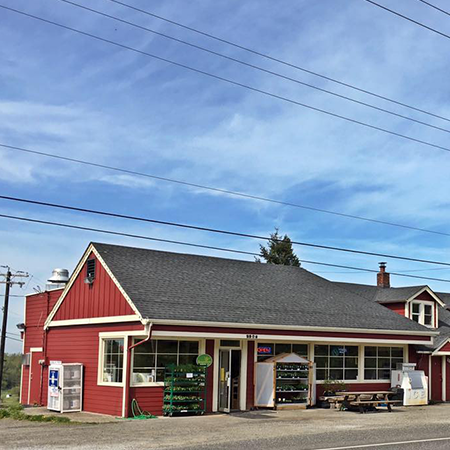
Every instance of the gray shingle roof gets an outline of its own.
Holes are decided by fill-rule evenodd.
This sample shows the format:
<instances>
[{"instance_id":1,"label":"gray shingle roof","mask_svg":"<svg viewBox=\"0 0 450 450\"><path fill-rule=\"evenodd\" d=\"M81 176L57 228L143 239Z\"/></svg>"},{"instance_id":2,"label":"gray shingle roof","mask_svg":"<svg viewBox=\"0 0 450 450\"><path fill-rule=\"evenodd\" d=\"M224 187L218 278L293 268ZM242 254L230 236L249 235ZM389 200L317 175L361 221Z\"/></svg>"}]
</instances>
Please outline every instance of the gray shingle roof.
<instances>
[{"instance_id":1,"label":"gray shingle roof","mask_svg":"<svg viewBox=\"0 0 450 450\"><path fill-rule=\"evenodd\" d=\"M349 290L301 268L194 255L158 251L98 243L93 243L95 247L121 285L144 317L154 319L290 326L337 327L345 328L410 331L427 331L429 330Z\"/></svg>"},{"instance_id":2,"label":"gray shingle roof","mask_svg":"<svg viewBox=\"0 0 450 450\"><path fill-rule=\"evenodd\" d=\"M419 286L413 286L394 288L383 288L375 286L351 283L337 282L334 283L368 299L381 303L392 303L401 301L405 301L426 287L425 285Z\"/></svg>"}]
</instances>

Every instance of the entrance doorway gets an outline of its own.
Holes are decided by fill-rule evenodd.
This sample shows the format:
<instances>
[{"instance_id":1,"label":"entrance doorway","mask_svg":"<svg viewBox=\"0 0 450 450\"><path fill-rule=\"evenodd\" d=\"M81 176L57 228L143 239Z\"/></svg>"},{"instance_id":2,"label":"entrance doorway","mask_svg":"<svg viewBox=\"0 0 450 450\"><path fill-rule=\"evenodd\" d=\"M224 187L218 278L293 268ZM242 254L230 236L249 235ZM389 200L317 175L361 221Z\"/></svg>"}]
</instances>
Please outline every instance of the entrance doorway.
<instances>
[{"instance_id":1,"label":"entrance doorway","mask_svg":"<svg viewBox=\"0 0 450 450\"><path fill-rule=\"evenodd\" d=\"M233 410L239 410L240 392L241 353L241 349L219 349L219 383L218 410L222 412L229 412Z\"/></svg>"}]
</instances>

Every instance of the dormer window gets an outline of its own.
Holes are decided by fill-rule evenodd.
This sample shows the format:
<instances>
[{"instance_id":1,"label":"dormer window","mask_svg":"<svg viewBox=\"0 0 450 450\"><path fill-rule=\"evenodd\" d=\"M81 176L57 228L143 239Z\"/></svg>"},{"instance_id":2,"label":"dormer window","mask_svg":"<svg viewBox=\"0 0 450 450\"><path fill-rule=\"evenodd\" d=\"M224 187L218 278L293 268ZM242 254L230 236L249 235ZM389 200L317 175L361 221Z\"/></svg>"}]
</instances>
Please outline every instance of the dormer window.
<instances>
[{"instance_id":1,"label":"dormer window","mask_svg":"<svg viewBox=\"0 0 450 450\"><path fill-rule=\"evenodd\" d=\"M434 327L434 319L433 321L434 313L434 304L431 302L412 302L411 316L412 320L413 320L422 325L429 327Z\"/></svg>"}]
</instances>

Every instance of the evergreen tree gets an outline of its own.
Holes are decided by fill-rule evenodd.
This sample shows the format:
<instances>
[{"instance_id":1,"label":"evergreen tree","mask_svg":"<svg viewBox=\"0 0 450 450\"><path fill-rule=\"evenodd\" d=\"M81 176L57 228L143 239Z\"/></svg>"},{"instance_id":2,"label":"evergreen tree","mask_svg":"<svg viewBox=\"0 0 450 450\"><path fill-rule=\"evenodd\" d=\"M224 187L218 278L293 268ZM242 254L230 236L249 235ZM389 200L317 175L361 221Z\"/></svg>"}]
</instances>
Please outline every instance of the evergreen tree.
<instances>
[{"instance_id":1,"label":"evergreen tree","mask_svg":"<svg viewBox=\"0 0 450 450\"><path fill-rule=\"evenodd\" d=\"M260 244L260 256L264 259L266 263L271 264L286 265L300 267L300 262L293 250L290 238L286 235L282 238L279 234L278 228L275 228L275 233L271 233L267 248ZM261 262L261 258L255 258L257 262Z\"/></svg>"}]
</instances>

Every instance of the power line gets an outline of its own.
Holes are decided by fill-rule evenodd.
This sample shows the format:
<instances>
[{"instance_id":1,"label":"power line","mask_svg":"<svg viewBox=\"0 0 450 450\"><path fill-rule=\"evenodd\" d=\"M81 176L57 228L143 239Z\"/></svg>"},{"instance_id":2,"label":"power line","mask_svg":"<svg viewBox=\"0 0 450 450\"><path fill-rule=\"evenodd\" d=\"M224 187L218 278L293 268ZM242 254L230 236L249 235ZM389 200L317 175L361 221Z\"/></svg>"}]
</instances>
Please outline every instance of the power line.
<instances>
[{"instance_id":1,"label":"power line","mask_svg":"<svg viewBox=\"0 0 450 450\"><path fill-rule=\"evenodd\" d=\"M65 205L7 196L0 195L0 199L17 202L80 212L117 218L124 219L169 226L177 227L181 228L227 235L267 241L274 238L270 237L213 228L160 220L109 212ZM413 258L402 256L370 252L347 248L330 246L305 242L291 240L292 244L309 247L322 249L360 254L372 256L377 256L385 258L397 259L423 263L450 266L449 262L443 262ZM282 239L275 239L279 242L282 242Z\"/></svg>"},{"instance_id":2,"label":"power line","mask_svg":"<svg viewBox=\"0 0 450 450\"><path fill-rule=\"evenodd\" d=\"M357 104L388 114L426 126L443 132L450 133L450 130L397 113L393 111L370 104L317 86L281 74L264 68L221 53L212 50L172 36L140 25L83 5L67 0L57 0L59 1L82 9L87 11L128 25L154 34L173 41L208 53L254 69L307 87Z\"/></svg>"},{"instance_id":3,"label":"power line","mask_svg":"<svg viewBox=\"0 0 450 450\"><path fill-rule=\"evenodd\" d=\"M57 222L47 221L23 217L1 214L0 217L16 220L54 226L60 227L94 232L113 235L167 243L214 250L254 256L260 256L259 253L214 246L165 239L116 231L81 226ZM334 267L343 268L374 273L378 273L378 270L360 268L356 267L321 262L308 260L300 259L301 263L320 265L330 267ZM393 275L405 277L444 282L450 282L450 280L412 275L403 274L395 272L389 272ZM387 255L373 254L375 256L382 256L387 257ZM400 257L394 257L394 259L405 259ZM437 264L442 264L446 265L448 263L436 263Z\"/></svg>"},{"instance_id":4,"label":"power line","mask_svg":"<svg viewBox=\"0 0 450 450\"><path fill-rule=\"evenodd\" d=\"M395 15L411 22L417 25L435 33L439 35L448 39L450 39L450 35L444 33L424 24L409 17L395 11L384 6L379 4L372 0L363 0L374 5Z\"/></svg>"},{"instance_id":5,"label":"power line","mask_svg":"<svg viewBox=\"0 0 450 450\"><path fill-rule=\"evenodd\" d=\"M450 16L450 12L446 11L427 1L423 0L417 0L427 5L432 8L441 12L449 16Z\"/></svg>"},{"instance_id":6,"label":"power line","mask_svg":"<svg viewBox=\"0 0 450 450\"><path fill-rule=\"evenodd\" d=\"M361 121L310 105L267 91L236 81L184 64L146 52L112 40L108 39L71 27L22 11L0 4L0 8L49 24L89 37L105 43L143 55L205 76L261 94L265 96L277 99L287 103L321 113L334 118L338 118L345 121L407 140L434 148L450 152L450 147L446 147L416 138Z\"/></svg>"},{"instance_id":7,"label":"power line","mask_svg":"<svg viewBox=\"0 0 450 450\"><path fill-rule=\"evenodd\" d=\"M22 340L21 339L17 339L9 336L6 336L6 340L7 339L18 342L22 343Z\"/></svg>"},{"instance_id":8,"label":"power line","mask_svg":"<svg viewBox=\"0 0 450 450\"><path fill-rule=\"evenodd\" d=\"M447 121L450 121L450 119L430 112L401 102L390 98L356 86L330 77L269 55L242 45L233 42L200 30L172 20L167 18L122 2L117 0L106 0L157 19L212 39L231 46L245 51L261 57L304 72L357 91L410 109L434 117Z\"/></svg>"},{"instance_id":9,"label":"power line","mask_svg":"<svg viewBox=\"0 0 450 450\"><path fill-rule=\"evenodd\" d=\"M295 203L283 201L236 191L213 187L155 175L112 166L106 165L85 160L77 159L29 149L0 143L0 147L8 149L36 155L99 168L157 180L195 188L198 189L206 190L243 198L277 204L284 206L293 207L333 215L346 218L358 220L416 231L445 236L450 236L450 233L422 228L391 222L333 211Z\"/></svg>"}]
</instances>

